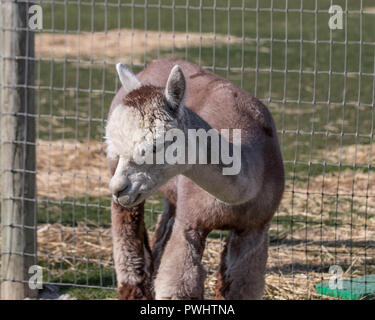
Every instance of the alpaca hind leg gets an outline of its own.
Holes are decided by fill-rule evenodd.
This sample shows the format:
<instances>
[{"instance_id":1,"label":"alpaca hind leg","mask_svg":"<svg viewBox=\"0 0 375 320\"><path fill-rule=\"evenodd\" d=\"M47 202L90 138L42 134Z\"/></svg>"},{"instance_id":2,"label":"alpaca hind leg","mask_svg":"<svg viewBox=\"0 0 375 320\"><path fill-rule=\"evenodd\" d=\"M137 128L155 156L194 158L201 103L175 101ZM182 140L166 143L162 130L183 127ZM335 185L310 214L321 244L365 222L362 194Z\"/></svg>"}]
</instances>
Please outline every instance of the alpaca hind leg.
<instances>
[{"instance_id":1,"label":"alpaca hind leg","mask_svg":"<svg viewBox=\"0 0 375 320\"><path fill-rule=\"evenodd\" d=\"M158 219L153 240L152 250L153 254L154 262L154 274L156 274L159 267L160 261L164 251L166 243L170 237L172 230L173 226L176 207L166 199L164 199L163 206L163 212L158 217Z\"/></svg>"},{"instance_id":2,"label":"alpaca hind leg","mask_svg":"<svg viewBox=\"0 0 375 320\"><path fill-rule=\"evenodd\" d=\"M195 230L187 230L182 226L175 222L172 233L164 251L154 285L156 299L203 299L204 287L204 282L206 274L201 262L205 244L205 239L208 233Z\"/></svg>"},{"instance_id":3,"label":"alpaca hind leg","mask_svg":"<svg viewBox=\"0 0 375 320\"><path fill-rule=\"evenodd\" d=\"M222 256L221 264L218 277L218 282L216 290L216 299L222 299L235 300L239 299L248 300L257 300L262 299L265 283L265 277L266 265L268 254L268 228L264 228L260 230L254 230L238 233L232 231L227 240Z\"/></svg>"}]
</instances>

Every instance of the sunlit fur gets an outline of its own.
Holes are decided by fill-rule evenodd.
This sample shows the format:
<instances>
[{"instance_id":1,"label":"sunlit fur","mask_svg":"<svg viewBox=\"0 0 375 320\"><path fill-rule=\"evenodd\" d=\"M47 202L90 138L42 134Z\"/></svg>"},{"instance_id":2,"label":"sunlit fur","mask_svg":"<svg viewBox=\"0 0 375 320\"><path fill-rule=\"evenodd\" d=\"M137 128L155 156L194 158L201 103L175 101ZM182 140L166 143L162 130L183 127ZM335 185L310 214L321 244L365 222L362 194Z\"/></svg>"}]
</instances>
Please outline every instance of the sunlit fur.
<instances>
[{"instance_id":1,"label":"sunlit fur","mask_svg":"<svg viewBox=\"0 0 375 320\"><path fill-rule=\"evenodd\" d=\"M115 173L110 182L110 188L117 202L122 205L137 205L169 179L179 173L184 172L189 166L184 167L165 164L139 164L135 158L141 158L142 151L152 149L155 141L159 141L160 135L167 130L178 127L179 119L179 109L183 109L183 95L178 102L172 91L168 93L168 85L165 91L161 88L144 85L124 67L117 65L120 78L125 78L129 83L122 83L127 93L126 97L111 112L106 129L107 154L110 159L119 159L119 163ZM177 66L171 74L170 79L171 87L181 71ZM122 195L121 191L128 185L127 192ZM124 76L120 72L125 72Z\"/></svg>"}]
</instances>

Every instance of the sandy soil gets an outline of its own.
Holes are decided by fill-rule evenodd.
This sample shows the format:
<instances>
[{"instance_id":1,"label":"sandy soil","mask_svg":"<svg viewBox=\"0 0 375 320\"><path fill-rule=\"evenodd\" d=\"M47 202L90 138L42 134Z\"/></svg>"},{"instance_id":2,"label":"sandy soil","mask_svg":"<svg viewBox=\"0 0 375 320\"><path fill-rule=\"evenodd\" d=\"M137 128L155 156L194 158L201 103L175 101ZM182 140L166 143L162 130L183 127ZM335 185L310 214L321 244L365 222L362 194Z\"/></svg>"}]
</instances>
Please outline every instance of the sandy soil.
<instances>
[{"instance_id":1,"label":"sandy soil","mask_svg":"<svg viewBox=\"0 0 375 320\"><path fill-rule=\"evenodd\" d=\"M124 63L139 63L143 61L143 56L150 51L165 50L173 48L182 48L188 46L213 46L215 42L221 44L228 42L228 36L217 34L217 35L205 33L199 34L198 33L164 32L122 29L120 30L111 30L107 32L83 33L78 35L74 34L57 34L41 33L36 35L35 40L36 57L51 58L80 57L82 58L112 62L122 61ZM231 37L230 42L235 43L241 42L241 38Z\"/></svg>"}]
</instances>

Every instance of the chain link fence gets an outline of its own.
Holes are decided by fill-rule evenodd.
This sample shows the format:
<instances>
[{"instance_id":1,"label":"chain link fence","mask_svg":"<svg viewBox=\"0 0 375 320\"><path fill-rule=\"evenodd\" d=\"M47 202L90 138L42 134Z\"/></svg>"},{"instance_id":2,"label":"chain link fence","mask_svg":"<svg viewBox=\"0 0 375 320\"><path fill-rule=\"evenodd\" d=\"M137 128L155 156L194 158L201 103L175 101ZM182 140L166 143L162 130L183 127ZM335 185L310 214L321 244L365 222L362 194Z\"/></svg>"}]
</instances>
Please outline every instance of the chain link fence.
<instances>
[{"instance_id":1,"label":"chain link fence","mask_svg":"<svg viewBox=\"0 0 375 320\"><path fill-rule=\"evenodd\" d=\"M42 269L44 290L80 299L100 299L116 297L116 282L111 253L109 174L105 159L104 130L109 106L120 85L114 66L120 60L137 73L155 58L166 57L185 59L227 78L256 96L268 106L276 122L286 170L286 189L283 201L272 223L265 299L315 299L328 298L317 293L314 284L331 279L333 265L344 278L369 275L375 272L375 183L373 150L375 99L375 3L371 0L174 0L11 1L1 0L2 16L0 28L2 72L0 76L1 122L2 273L1 278L3 296L9 283L27 284L30 275L24 266L38 264ZM208 273L206 284L206 297L213 295L224 232L210 233L203 261ZM157 214L162 211L162 198L157 193L147 201L145 221L152 237ZM4 272L15 265L23 270L17 274ZM18 155L11 162L9 153ZM21 19L8 16L9 11ZM24 44L18 49L16 43Z\"/></svg>"}]
</instances>

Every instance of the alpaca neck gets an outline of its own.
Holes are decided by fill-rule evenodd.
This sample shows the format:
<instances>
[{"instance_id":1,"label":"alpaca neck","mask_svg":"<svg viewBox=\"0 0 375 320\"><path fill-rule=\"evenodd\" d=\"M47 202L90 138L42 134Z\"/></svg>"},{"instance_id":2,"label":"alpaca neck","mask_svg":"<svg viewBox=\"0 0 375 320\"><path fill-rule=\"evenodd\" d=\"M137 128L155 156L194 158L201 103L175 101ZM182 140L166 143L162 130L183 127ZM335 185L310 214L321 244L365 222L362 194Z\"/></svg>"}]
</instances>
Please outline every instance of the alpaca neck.
<instances>
[{"instance_id":1,"label":"alpaca neck","mask_svg":"<svg viewBox=\"0 0 375 320\"><path fill-rule=\"evenodd\" d=\"M226 138L219 134L219 144L214 144L213 139L207 139L207 147L204 146L206 152L211 154L211 149L219 147L219 160L217 164L213 164L209 160L207 164L199 164L198 158L195 164L191 165L183 174L217 199L228 204L234 205L243 203L255 197L261 188L263 172L263 164L260 158L261 153L250 146L240 143L236 148L240 147L239 162L239 168L236 174L222 174L229 166L222 161L221 152L221 141ZM184 108L183 112L182 123L186 136L189 129L195 129L193 130L204 129L207 133L212 127L197 114L188 108ZM198 138L196 141L198 151L201 146ZM233 144L229 142L229 149L233 149Z\"/></svg>"}]
</instances>

